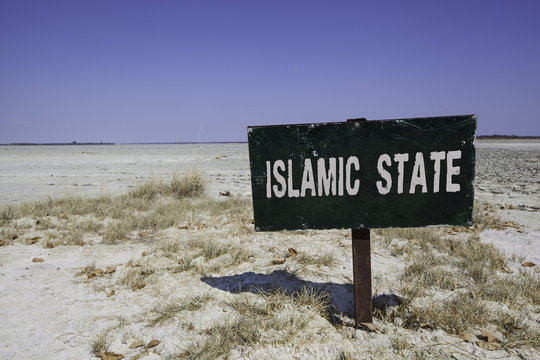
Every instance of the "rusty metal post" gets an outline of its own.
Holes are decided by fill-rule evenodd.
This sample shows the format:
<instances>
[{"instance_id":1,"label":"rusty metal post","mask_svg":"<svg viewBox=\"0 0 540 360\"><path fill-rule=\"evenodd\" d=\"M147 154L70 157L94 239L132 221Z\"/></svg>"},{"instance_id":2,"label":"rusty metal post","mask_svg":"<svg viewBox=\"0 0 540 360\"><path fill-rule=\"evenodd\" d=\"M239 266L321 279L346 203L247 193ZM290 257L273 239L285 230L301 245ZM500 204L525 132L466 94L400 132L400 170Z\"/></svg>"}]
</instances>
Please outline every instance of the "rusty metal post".
<instances>
[{"instance_id":1,"label":"rusty metal post","mask_svg":"<svg viewBox=\"0 0 540 360\"><path fill-rule=\"evenodd\" d=\"M370 229L352 229L353 276L354 288L355 323L356 327L360 327L360 323L372 323L372 296L371 273L370 248Z\"/></svg>"},{"instance_id":2,"label":"rusty metal post","mask_svg":"<svg viewBox=\"0 0 540 360\"><path fill-rule=\"evenodd\" d=\"M367 227L363 229L352 229L351 233L352 237L353 278L354 288L355 327L359 327L361 323L372 323L372 294L371 275L370 242L370 231ZM348 119L347 122L356 122L367 121L366 117L356 119Z\"/></svg>"}]
</instances>

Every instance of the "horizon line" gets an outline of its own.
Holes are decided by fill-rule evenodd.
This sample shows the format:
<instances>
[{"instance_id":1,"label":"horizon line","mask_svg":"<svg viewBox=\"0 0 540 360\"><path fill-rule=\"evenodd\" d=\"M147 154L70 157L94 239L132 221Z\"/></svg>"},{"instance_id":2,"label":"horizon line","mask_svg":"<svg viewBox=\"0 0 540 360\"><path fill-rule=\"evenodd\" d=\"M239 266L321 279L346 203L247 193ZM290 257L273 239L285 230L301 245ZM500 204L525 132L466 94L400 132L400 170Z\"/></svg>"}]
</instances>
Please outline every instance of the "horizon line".
<instances>
[{"instance_id":1,"label":"horizon line","mask_svg":"<svg viewBox=\"0 0 540 360\"><path fill-rule=\"evenodd\" d=\"M74 141L70 142L24 142L4 143L0 143L0 146L37 146L41 145L52 146L65 146L72 145L76 146L93 145L162 145L185 144L189 145L198 144L241 144L248 143L248 141L184 141L176 142L172 141L166 142L79 142ZM477 135L476 138L480 139L540 139L540 135L526 136L493 134L491 135Z\"/></svg>"}]
</instances>

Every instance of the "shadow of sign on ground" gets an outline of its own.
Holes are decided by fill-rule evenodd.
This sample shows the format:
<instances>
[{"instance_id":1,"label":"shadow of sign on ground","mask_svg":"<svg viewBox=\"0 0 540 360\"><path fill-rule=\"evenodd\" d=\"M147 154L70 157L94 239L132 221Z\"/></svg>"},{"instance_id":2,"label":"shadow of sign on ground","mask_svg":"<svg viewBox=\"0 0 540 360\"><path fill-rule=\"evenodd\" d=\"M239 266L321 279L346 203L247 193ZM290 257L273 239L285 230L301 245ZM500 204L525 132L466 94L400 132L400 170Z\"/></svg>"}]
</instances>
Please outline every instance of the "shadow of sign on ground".
<instances>
[{"instance_id":1,"label":"shadow of sign on ground","mask_svg":"<svg viewBox=\"0 0 540 360\"><path fill-rule=\"evenodd\" d=\"M286 270L275 270L269 274L250 272L226 276L206 277L201 278L202 281L215 288L235 294L246 292L254 293L267 292L277 288L283 289L287 294L291 294L305 287L328 292L331 298L332 304L337 313L341 313L347 317L354 318L353 287L353 283L347 283L343 284L331 282L315 282L303 280ZM397 294L375 294L373 297L373 304L374 308L382 309L400 305L401 299Z\"/></svg>"}]
</instances>

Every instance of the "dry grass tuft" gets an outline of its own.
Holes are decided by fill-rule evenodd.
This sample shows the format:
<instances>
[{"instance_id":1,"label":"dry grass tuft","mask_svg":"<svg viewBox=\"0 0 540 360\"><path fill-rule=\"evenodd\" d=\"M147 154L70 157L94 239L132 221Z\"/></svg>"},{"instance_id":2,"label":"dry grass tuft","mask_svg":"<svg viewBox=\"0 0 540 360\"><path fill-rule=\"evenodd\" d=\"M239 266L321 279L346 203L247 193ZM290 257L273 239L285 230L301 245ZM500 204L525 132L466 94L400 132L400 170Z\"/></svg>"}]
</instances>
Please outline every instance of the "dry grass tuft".
<instances>
[{"instance_id":1,"label":"dry grass tuft","mask_svg":"<svg viewBox=\"0 0 540 360\"><path fill-rule=\"evenodd\" d=\"M234 301L231 305L238 312L245 316L252 317L262 316L263 317L269 317L288 306L297 308L306 307L317 315L329 320L334 309L332 305L332 300L330 295L327 291L310 287L304 287L300 290L288 294L283 288L277 287L268 292L261 289L254 289L254 293L259 296L258 301L254 301L250 298L246 297L242 297Z\"/></svg>"},{"instance_id":2,"label":"dry grass tuft","mask_svg":"<svg viewBox=\"0 0 540 360\"><path fill-rule=\"evenodd\" d=\"M219 272L223 269L249 261L253 256L252 252L238 244L227 241L221 241L210 239L192 239L188 241L188 246L191 250L191 254L183 257L183 262L178 268L179 271L189 271L194 270L198 273L204 276ZM201 258L204 262L199 261Z\"/></svg>"},{"instance_id":3,"label":"dry grass tuft","mask_svg":"<svg viewBox=\"0 0 540 360\"><path fill-rule=\"evenodd\" d=\"M162 179L158 179L152 178L129 192L128 196L136 199L153 200L157 195L167 196L171 196L178 199L183 198L190 198L199 197L204 194L206 187L206 182L202 174L196 170L191 170L181 175L175 174L169 182L166 182Z\"/></svg>"},{"instance_id":4,"label":"dry grass tuft","mask_svg":"<svg viewBox=\"0 0 540 360\"><path fill-rule=\"evenodd\" d=\"M402 353L410 347L412 345L401 335L393 335L390 340L392 348L396 350L400 353Z\"/></svg>"},{"instance_id":5,"label":"dry grass tuft","mask_svg":"<svg viewBox=\"0 0 540 360\"><path fill-rule=\"evenodd\" d=\"M203 177L201 172L194 170L187 172L181 176L179 176L176 173L170 183L170 190L173 195L178 198L191 197L199 197L203 195L205 191L206 187L206 182Z\"/></svg>"},{"instance_id":6,"label":"dry grass tuft","mask_svg":"<svg viewBox=\"0 0 540 360\"><path fill-rule=\"evenodd\" d=\"M335 267L338 263L337 257L333 253L317 254L318 255L302 252L294 257L294 261L301 265L309 265L320 266Z\"/></svg>"},{"instance_id":7,"label":"dry grass tuft","mask_svg":"<svg viewBox=\"0 0 540 360\"><path fill-rule=\"evenodd\" d=\"M321 316L330 321L332 312L333 312L332 299L328 292L320 289L316 289L311 287L304 287L299 291L297 291L292 294L294 300L294 304L298 306L306 306Z\"/></svg>"},{"instance_id":8,"label":"dry grass tuft","mask_svg":"<svg viewBox=\"0 0 540 360\"><path fill-rule=\"evenodd\" d=\"M82 230L78 229L74 229L72 230L66 230L61 232L59 236L59 242L63 245L69 245L84 246L85 244L84 237L84 233Z\"/></svg>"},{"instance_id":9,"label":"dry grass tuft","mask_svg":"<svg viewBox=\"0 0 540 360\"><path fill-rule=\"evenodd\" d=\"M212 296L207 294L208 295L198 296L183 301L181 300L174 301L170 301L162 305L155 307L153 311L156 315L149 323L153 326L164 322L175 317L179 312L186 311L195 311L199 310L205 306L209 302L214 299Z\"/></svg>"},{"instance_id":10,"label":"dry grass tuft","mask_svg":"<svg viewBox=\"0 0 540 360\"><path fill-rule=\"evenodd\" d=\"M76 275L77 276L86 276L96 271L97 269L97 268L94 263L91 264L86 266L79 271Z\"/></svg>"},{"instance_id":11,"label":"dry grass tuft","mask_svg":"<svg viewBox=\"0 0 540 360\"><path fill-rule=\"evenodd\" d=\"M125 270L122 275L117 282L118 285L122 285L132 289L142 284L146 284L146 279L148 277L156 272L156 268L149 266L139 266L126 269Z\"/></svg>"},{"instance_id":12,"label":"dry grass tuft","mask_svg":"<svg viewBox=\"0 0 540 360\"><path fill-rule=\"evenodd\" d=\"M416 327L421 323L426 323L436 328L440 328L450 333L458 334L459 333L473 327L485 326L491 318L492 314L479 299L474 298L472 294L467 294L461 293L448 300L427 307L411 306L405 317L406 323L412 327Z\"/></svg>"},{"instance_id":13,"label":"dry grass tuft","mask_svg":"<svg viewBox=\"0 0 540 360\"><path fill-rule=\"evenodd\" d=\"M109 332L105 331L104 332L97 334L94 338L90 345L91 349L91 352L94 356L99 357L101 352L107 352L110 346L110 341L108 338L108 333Z\"/></svg>"},{"instance_id":14,"label":"dry grass tuft","mask_svg":"<svg viewBox=\"0 0 540 360\"><path fill-rule=\"evenodd\" d=\"M502 221L496 214L496 207L488 203L476 201L474 205L473 218L474 230L479 231L486 229L498 229L503 230L508 227L518 227L516 223Z\"/></svg>"},{"instance_id":15,"label":"dry grass tuft","mask_svg":"<svg viewBox=\"0 0 540 360\"><path fill-rule=\"evenodd\" d=\"M9 224L9 222L17 217L16 213L13 206L4 206L0 208L0 226L4 226L8 224Z\"/></svg>"},{"instance_id":16,"label":"dry grass tuft","mask_svg":"<svg viewBox=\"0 0 540 360\"><path fill-rule=\"evenodd\" d=\"M192 348L172 357L175 359L212 360L220 358L228 358L229 355L233 348L240 346L250 346L258 343L261 337L259 330L259 324L254 320L244 317L240 317L226 321L226 324L213 326L205 331L206 335L205 340L194 344Z\"/></svg>"}]
</instances>

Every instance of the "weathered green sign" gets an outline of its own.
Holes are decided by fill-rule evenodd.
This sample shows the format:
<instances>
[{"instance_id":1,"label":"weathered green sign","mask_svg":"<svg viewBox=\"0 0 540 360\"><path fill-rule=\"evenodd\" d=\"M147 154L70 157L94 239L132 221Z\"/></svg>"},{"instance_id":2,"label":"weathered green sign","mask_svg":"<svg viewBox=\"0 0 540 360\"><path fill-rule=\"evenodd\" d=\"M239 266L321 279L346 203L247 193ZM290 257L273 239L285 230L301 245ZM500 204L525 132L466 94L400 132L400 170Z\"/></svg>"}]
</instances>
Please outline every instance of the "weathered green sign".
<instances>
[{"instance_id":1,"label":"weathered green sign","mask_svg":"<svg viewBox=\"0 0 540 360\"><path fill-rule=\"evenodd\" d=\"M248 127L248 132L252 190L256 230L261 231L304 229L407 227L434 225L468 225L472 224L473 198L473 185L475 169L475 145L476 115L331 123Z\"/></svg>"}]
</instances>

